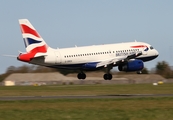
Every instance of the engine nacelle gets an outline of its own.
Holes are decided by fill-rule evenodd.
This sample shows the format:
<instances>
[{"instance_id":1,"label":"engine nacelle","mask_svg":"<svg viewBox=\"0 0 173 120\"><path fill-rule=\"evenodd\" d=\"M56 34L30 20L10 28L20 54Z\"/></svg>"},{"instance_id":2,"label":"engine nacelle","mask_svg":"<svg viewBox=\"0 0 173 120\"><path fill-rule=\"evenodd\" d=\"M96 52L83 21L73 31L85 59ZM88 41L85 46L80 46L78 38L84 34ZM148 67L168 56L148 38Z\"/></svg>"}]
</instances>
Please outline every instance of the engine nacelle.
<instances>
[{"instance_id":1,"label":"engine nacelle","mask_svg":"<svg viewBox=\"0 0 173 120\"><path fill-rule=\"evenodd\" d=\"M96 69L97 62L92 62L94 63L87 63L83 65L83 68L86 69Z\"/></svg>"},{"instance_id":2,"label":"engine nacelle","mask_svg":"<svg viewBox=\"0 0 173 120\"><path fill-rule=\"evenodd\" d=\"M118 67L119 71L126 71L127 72L138 71L142 70L144 67L143 61L141 60L132 60L134 61L130 61L126 64L120 65Z\"/></svg>"}]
</instances>

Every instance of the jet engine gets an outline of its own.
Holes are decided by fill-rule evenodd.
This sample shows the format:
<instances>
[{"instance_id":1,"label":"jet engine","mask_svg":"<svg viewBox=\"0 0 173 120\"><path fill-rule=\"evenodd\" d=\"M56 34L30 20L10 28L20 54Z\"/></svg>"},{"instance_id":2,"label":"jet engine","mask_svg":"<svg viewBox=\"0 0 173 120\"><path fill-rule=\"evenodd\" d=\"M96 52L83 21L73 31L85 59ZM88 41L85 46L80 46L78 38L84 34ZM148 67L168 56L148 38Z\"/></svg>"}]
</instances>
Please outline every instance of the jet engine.
<instances>
[{"instance_id":1,"label":"jet engine","mask_svg":"<svg viewBox=\"0 0 173 120\"><path fill-rule=\"evenodd\" d=\"M127 72L138 71L142 70L144 67L143 61L141 60L133 60L131 61L130 61L125 64L119 65L118 67L119 71L126 71Z\"/></svg>"}]
</instances>

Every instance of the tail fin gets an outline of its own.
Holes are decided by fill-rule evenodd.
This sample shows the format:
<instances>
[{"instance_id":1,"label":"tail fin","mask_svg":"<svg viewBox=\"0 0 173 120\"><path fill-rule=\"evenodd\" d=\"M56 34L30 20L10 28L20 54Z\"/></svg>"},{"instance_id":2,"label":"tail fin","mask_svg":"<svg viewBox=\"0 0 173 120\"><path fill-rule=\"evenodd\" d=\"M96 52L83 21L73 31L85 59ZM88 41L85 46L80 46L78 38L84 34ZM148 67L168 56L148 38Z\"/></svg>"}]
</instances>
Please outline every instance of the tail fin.
<instances>
[{"instance_id":1,"label":"tail fin","mask_svg":"<svg viewBox=\"0 0 173 120\"><path fill-rule=\"evenodd\" d=\"M36 30L29 21L30 20L24 19L19 19L19 22L23 38L27 53L34 52L35 54L38 53L43 53L47 52L48 45L46 43Z\"/></svg>"}]
</instances>

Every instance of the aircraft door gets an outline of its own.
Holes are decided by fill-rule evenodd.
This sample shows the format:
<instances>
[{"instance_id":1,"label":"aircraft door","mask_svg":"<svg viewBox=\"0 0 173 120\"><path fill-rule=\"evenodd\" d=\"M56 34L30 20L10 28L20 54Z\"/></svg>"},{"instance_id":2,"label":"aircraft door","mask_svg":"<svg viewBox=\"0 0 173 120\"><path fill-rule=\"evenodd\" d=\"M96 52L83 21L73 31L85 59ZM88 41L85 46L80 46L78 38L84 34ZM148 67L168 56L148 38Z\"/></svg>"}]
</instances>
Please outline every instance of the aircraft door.
<instances>
[{"instance_id":1,"label":"aircraft door","mask_svg":"<svg viewBox=\"0 0 173 120\"><path fill-rule=\"evenodd\" d=\"M57 51L55 52L56 58L56 64L60 64L62 61L61 55L59 51Z\"/></svg>"},{"instance_id":2,"label":"aircraft door","mask_svg":"<svg viewBox=\"0 0 173 120\"><path fill-rule=\"evenodd\" d=\"M147 55L147 53L149 49L146 45L143 49L142 53L144 54L142 55Z\"/></svg>"}]
</instances>

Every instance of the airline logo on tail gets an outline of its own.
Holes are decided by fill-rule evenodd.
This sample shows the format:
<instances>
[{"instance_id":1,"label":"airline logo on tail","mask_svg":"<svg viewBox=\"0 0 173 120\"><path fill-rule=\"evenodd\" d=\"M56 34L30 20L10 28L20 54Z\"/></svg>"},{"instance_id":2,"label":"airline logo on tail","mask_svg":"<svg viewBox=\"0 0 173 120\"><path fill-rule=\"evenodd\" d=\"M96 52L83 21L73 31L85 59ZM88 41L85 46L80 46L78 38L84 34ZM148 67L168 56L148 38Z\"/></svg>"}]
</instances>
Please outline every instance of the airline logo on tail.
<instances>
[{"instance_id":1,"label":"airline logo on tail","mask_svg":"<svg viewBox=\"0 0 173 120\"><path fill-rule=\"evenodd\" d=\"M43 39L32 25L27 19L20 19L19 22L23 38L27 53L25 54L20 54L18 58L19 60L23 61L28 62L38 53L46 53L47 51L48 46L47 45Z\"/></svg>"}]
</instances>

